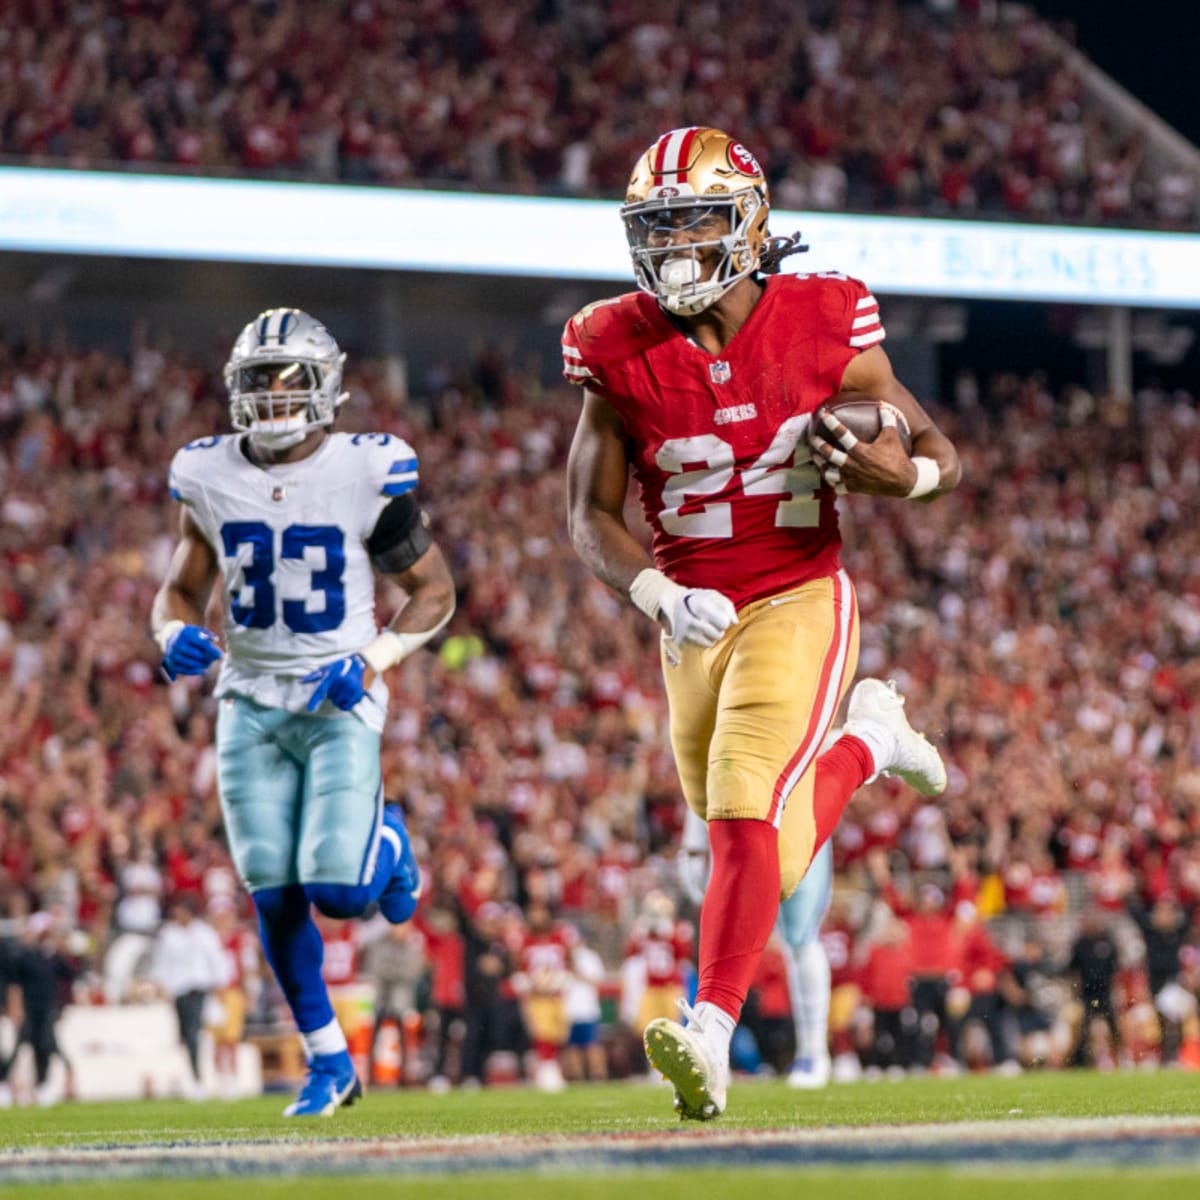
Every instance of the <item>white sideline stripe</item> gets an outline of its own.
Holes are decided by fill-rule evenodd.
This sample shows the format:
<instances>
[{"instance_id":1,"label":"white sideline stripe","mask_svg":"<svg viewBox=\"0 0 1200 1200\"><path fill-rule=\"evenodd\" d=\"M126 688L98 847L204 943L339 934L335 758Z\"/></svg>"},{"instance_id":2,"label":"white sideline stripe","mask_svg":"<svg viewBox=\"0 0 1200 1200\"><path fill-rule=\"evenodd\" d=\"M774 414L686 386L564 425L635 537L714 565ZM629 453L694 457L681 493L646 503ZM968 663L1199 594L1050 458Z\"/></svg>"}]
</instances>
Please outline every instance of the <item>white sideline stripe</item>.
<instances>
[{"instance_id":1,"label":"white sideline stripe","mask_svg":"<svg viewBox=\"0 0 1200 1200\"><path fill-rule=\"evenodd\" d=\"M881 327L870 333L853 336L849 340L850 347L861 347L870 345L883 340L886 335L884 329Z\"/></svg>"},{"instance_id":2,"label":"white sideline stripe","mask_svg":"<svg viewBox=\"0 0 1200 1200\"><path fill-rule=\"evenodd\" d=\"M822 1152L861 1151L866 1158L884 1152L881 1162L936 1163L984 1173L1038 1165L1039 1172L1109 1161L1124 1165L1153 1165L1166 1149L1175 1168L1190 1169L1200 1128L1197 1117L1123 1116L1100 1118L1038 1118L917 1124L717 1131L607 1132L581 1135L499 1136L494 1133L436 1138L318 1138L307 1142L211 1140L181 1141L196 1134L194 1127L121 1129L122 1138L177 1136L170 1141L113 1145L113 1129L76 1130L73 1137L103 1136L104 1143L0 1149L5 1184L152 1178L158 1180L219 1178L229 1187L242 1179L319 1174L339 1168L410 1177L416 1172L467 1174L496 1172L498 1153L511 1171L552 1168L557 1172L601 1172L654 1162L657 1155L683 1152L704 1167L769 1150L776 1157L794 1150L796 1167L822 1161ZM965 1157L949 1160L938 1148L963 1147L963 1154L993 1150L983 1163ZM1060 1149L1066 1161L1050 1167L1045 1148ZM1140 1148L1139 1141L1158 1138L1158 1144Z\"/></svg>"}]
</instances>

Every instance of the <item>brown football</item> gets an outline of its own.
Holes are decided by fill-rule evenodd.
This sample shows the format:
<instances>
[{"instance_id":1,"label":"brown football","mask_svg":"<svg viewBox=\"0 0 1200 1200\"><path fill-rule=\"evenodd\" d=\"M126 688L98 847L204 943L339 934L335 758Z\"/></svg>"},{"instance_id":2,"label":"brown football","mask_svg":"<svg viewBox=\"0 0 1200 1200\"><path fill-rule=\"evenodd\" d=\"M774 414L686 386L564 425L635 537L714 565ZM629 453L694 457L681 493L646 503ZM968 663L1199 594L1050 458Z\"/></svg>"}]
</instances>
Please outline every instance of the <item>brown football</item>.
<instances>
[{"instance_id":1,"label":"brown football","mask_svg":"<svg viewBox=\"0 0 1200 1200\"><path fill-rule=\"evenodd\" d=\"M893 405L861 392L841 392L831 397L822 404L814 414L813 429L814 434L832 443L834 438L821 421L822 414L828 412L833 415L862 442L873 442L882 429L881 412L885 407L896 416L896 427L905 452L911 455L912 444L908 424L902 412Z\"/></svg>"}]
</instances>

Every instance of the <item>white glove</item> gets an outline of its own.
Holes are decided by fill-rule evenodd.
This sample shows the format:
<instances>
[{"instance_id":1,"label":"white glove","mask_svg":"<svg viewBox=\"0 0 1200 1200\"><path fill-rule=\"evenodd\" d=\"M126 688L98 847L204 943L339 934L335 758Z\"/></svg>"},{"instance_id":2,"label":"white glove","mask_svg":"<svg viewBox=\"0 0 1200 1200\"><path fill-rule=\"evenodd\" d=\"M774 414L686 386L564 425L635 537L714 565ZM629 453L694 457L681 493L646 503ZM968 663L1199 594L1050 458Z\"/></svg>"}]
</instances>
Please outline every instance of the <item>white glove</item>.
<instances>
[{"instance_id":1,"label":"white glove","mask_svg":"<svg viewBox=\"0 0 1200 1200\"><path fill-rule=\"evenodd\" d=\"M678 645L693 645L706 648L715 644L729 627L738 623L737 611L728 597L713 589L692 589L681 587L655 568L645 568L634 580L630 588L630 596L636 606L653 619L666 618L669 638Z\"/></svg>"}]
</instances>

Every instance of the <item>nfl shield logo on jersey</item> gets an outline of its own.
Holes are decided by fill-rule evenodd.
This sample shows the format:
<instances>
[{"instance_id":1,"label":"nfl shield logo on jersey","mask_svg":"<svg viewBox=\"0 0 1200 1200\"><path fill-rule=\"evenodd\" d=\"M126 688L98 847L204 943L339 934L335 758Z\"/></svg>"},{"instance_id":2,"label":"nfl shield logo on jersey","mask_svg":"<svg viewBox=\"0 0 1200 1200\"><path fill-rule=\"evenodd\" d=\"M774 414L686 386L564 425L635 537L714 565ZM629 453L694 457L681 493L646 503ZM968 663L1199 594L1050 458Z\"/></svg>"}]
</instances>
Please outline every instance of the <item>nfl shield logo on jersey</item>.
<instances>
[{"instance_id":1,"label":"nfl shield logo on jersey","mask_svg":"<svg viewBox=\"0 0 1200 1200\"><path fill-rule=\"evenodd\" d=\"M731 368L728 362L720 360L710 364L709 371L712 382L719 385L727 383L731 378Z\"/></svg>"},{"instance_id":2,"label":"nfl shield logo on jersey","mask_svg":"<svg viewBox=\"0 0 1200 1200\"><path fill-rule=\"evenodd\" d=\"M285 489L281 486L277 485L272 489L272 500L276 502L281 502L285 499L286 495Z\"/></svg>"}]
</instances>

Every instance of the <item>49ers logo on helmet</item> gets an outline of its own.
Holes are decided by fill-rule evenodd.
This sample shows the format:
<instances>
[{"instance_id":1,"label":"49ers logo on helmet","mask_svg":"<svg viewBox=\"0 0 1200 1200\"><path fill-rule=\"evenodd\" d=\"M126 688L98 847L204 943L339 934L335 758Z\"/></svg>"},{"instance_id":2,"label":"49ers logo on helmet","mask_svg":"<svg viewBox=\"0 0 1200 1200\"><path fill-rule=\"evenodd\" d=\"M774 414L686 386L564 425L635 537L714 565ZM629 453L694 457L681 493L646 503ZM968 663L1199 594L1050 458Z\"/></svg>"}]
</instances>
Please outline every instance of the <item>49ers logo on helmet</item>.
<instances>
[{"instance_id":1,"label":"49ers logo on helmet","mask_svg":"<svg viewBox=\"0 0 1200 1200\"><path fill-rule=\"evenodd\" d=\"M740 173L749 176L762 175L762 168L752 153L739 142L730 143L727 153L731 166Z\"/></svg>"}]
</instances>

